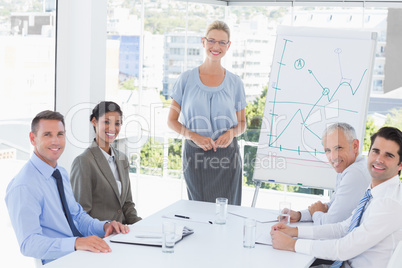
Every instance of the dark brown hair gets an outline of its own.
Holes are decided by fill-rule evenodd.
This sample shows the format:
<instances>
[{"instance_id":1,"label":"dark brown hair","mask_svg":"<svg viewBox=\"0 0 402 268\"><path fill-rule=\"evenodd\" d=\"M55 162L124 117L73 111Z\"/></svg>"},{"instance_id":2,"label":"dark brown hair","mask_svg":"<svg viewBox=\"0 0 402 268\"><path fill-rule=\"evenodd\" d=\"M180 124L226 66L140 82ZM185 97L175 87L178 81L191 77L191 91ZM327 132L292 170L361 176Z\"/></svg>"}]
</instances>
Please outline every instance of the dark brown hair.
<instances>
[{"instance_id":1,"label":"dark brown hair","mask_svg":"<svg viewBox=\"0 0 402 268\"><path fill-rule=\"evenodd\" d=\"M122 118L123 114L123 113L120 107L117 103L109 101L102 101L94 107L90 116L90 121L91 123L93 118L94 118L98 121L100 117L109 112L118 112ZM96 133L95 126L94 128L94 129Z\"/></svg>"},{"instance_id":2,"label":"dark brown hair","mask_svg":"<svg viewBox=\"0 0 402 268\"><path fill-rule=\"evenodd\" d=\"M56 120L61 121L64 127L65 127L64 116L58 112L47 110L46 110L37 114L31 123L31 132L32 132L36 135L37 133L39 121L43 119L44 120Z\"/></svg>"}]
</instances>

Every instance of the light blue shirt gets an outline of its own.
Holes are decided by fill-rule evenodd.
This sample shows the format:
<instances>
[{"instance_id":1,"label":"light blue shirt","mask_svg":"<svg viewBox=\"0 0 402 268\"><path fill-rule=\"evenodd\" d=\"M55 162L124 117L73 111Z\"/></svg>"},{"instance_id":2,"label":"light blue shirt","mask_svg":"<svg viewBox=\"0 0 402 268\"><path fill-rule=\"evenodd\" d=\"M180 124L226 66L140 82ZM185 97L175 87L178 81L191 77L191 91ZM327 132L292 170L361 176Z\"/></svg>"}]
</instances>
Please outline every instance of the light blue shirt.
<instances>
[{"instance_id":1,"label":"light blue shirt","mask_svg":"<svg viewBox=\"0 0 402 268\"><path fill-rule=\"evenodd\" d=\"M330 202L325 204L329 205L327 213L319 211L315 212L311 218L309 210L301 210L301 217L300 221L313 221L315 225L321 225L341 222L347 219L358 205L361 198L363 197L366 190L371 181L371 176L368 171L366 159L361 156L357 156L356 160L341 173L338 173L336 181L335 192L332 196Z\"/></svg>"},{"instance_id":2,"label":"light blue shirt","mask_svg":"<svg viewBox=\"0 0 402 268\"><path fill-rule=\"evenodd\" d=\"M55 179L52 175L55 169L59 169L63 179L64 189L67 203L77 229L85 236L93 235L104 236L105 233L103 227L106 221L102 222L89 216L76 201L73 194L66 170L60 166L52 167L43 161L34 153L30 160L26 163L22 169L10 183L7 188L6 196L5 200L13 227L15 231L20 248L21 253L26 256L42 259L43 264L75 251L74 250L76 237L74 237L64 214Z\"/></svg>"},{"instance_id":3,"label":"light blue shirt","mask_svg":"<svg viewBox=\"0 0 402 268\"><path fill-rule=\"evenodd\" d=\"M181 116L180 121L185 127L203 136L210 137L214 140L229 129L234 127L238 124L236 112L245 108L247 104L246 101L244 87L240 77L226 70L223 82L218 87L208 87L201 82L198 67L191 70L187 71L180 75L173 88L173 92L171 96L181 107Z\"/></svg>"}]
</instances>

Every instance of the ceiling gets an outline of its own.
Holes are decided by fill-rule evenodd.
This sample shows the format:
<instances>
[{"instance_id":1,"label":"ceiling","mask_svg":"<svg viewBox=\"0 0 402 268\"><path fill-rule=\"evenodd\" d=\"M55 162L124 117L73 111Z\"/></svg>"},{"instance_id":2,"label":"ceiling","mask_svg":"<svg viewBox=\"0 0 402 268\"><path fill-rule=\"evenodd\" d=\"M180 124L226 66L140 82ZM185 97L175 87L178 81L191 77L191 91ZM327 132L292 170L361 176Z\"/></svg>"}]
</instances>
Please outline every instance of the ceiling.
<instances>
[{"instance_id":1,"label":"ceiling","mask_svg":"<svg viewBox=\"0 0 402 268\"><path fill-rule=\"evenodd\" d=\"M293 0L254 0L250 1L240 0L184 0L182 1L191 2L206 3L218 5L231 6L338 6L377 7L393 7L402 8L402 0Z\"/></svg>"}]
</instances>

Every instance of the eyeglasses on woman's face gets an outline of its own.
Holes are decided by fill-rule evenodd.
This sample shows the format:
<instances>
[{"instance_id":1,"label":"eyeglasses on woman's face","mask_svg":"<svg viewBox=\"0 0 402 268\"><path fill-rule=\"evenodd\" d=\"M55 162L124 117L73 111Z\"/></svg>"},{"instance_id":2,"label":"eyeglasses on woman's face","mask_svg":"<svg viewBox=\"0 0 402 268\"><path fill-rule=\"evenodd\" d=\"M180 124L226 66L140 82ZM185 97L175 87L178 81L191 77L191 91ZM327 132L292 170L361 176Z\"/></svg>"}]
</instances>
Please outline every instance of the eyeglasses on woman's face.
<instances>
[{"instance_id":1,"label":"eyeglasses on woman's face","mask_svg":"<svg viewBox=\"0 0 402 268\"><path fill-rule=\"evenodd\" d=\"M213 45L215 45L217 43L221 46L226 46L231 42L229 41L217 41L214 39L209 39L206 37L204 37L208 44Z\"/></svg>"}]
</instances>

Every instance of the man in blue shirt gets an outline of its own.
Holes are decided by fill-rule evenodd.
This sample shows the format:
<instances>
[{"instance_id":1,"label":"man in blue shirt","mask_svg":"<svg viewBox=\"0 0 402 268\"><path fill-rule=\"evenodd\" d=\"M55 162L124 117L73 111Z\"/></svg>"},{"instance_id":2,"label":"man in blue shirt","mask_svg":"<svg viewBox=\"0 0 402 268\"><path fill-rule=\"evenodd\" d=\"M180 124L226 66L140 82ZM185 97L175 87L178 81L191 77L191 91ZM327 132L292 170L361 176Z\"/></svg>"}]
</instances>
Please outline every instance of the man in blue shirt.
<instances>
[{"instance_id":1,"label":"man in blue shirt","mask_svg":"<svg viewBox=\"0 0 402 268\"><path fill-rule=\"evenodd\" d=\"M57 161L65 148L65 132L64 117L60 113L51 111L43 111L33 119L29 136L31 143L34 147L34 153L31 158L11 182L8 187L5 199L12 224L14 229L23 255L41 259L43 264L53 260L77 250L86 250L94 252L110 252L111 250L107 243L99 237L109 235L114 232L119 233L129 233L129 227L116 222L100 221L89 216L74 199L67 172L63 167L58 166Z\"/></svg>"},{"instance_id":2,"label":"man in blue shirt","mask_svg":"<svg viewBox=\"0 0 402 268\"><path fill-rule=\"evenodd\" d=\"M307 209L299 211L291 211L291 222L306 221L313 221L315 225L331 224L343 221L348 218L359 202L370 182L370 175L366 166L366 159L359 155L359 143L354 128L350 125L346 123L334 123L326 128L322 137L323 144L325 153L328 159L328 161L337 173L335 191L329 203L323 203L319 201L310 205Z\"/></svg>"}]
</instances>

